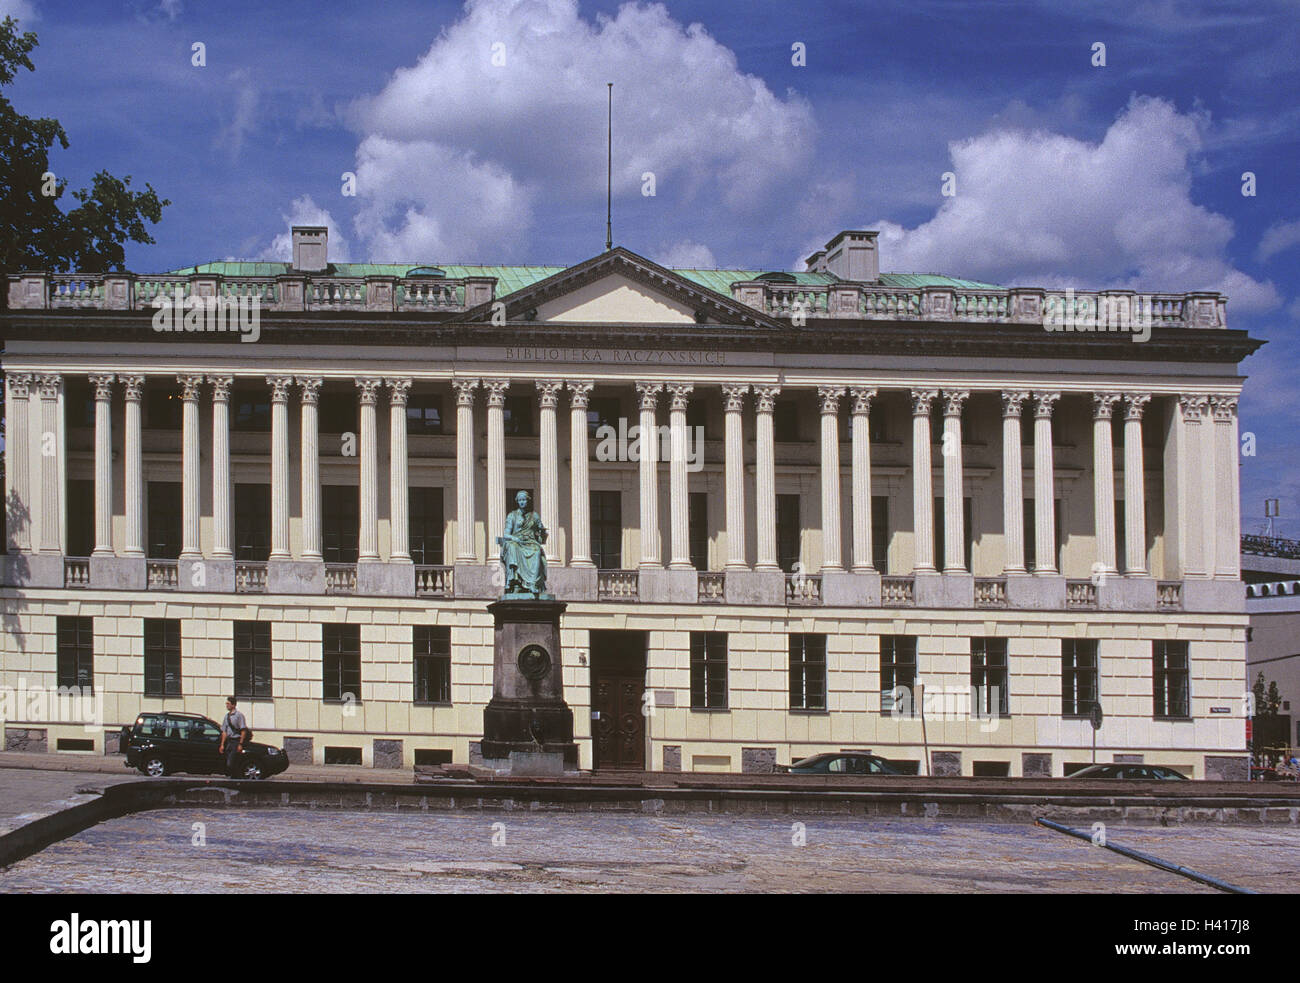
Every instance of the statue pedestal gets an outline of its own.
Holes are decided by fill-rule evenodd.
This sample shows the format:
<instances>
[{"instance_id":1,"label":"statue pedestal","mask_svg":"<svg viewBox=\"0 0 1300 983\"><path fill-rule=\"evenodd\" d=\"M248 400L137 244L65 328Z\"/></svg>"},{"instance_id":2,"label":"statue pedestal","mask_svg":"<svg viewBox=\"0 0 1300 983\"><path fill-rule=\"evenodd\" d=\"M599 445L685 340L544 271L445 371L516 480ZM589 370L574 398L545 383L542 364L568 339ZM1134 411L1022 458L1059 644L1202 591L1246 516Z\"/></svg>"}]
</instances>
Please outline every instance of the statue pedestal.
<instances>
[{"instance_id":1,"label":"statue pedestal","mask_svg":"<svg viewBox=\"0 0 1300 983\"><path fill-rule=\"evenodd\" d=\"M484 712L484 731L482 745L484 765L503 774L557 774L578 769L578 750L573 738L573 715L563 696L560 618L567 604L551 599L504 599L487 606L494 616L494 693Z\"/></svg>"}]
</instances>

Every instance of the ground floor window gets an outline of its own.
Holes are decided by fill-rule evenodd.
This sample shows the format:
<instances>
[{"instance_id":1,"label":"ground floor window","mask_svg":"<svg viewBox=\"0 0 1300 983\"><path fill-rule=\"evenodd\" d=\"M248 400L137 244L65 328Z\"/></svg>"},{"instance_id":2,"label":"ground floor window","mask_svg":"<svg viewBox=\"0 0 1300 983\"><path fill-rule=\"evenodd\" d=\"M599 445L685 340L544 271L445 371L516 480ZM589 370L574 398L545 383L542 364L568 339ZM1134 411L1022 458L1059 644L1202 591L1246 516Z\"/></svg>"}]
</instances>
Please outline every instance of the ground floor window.
<instances>
[{"instance_id":1,"label":"ground floor window","mask_svg":"<svg viewBox=\"0 0 1300 983\"><path fill-rule=\"evenodd\" d=\"M179 619L144 619L144 695L161 697L181 695L181 654L180 623Z\"/></svg>"},{"instance_id":2,"label":"ground floor window","mask_svg":"<svg viewBox=\"0 0 1300 983\"><path fill-rule=\"evenodd\" d=\"M789 635L789 680L790 710L823 710L827 708L826 695L827 689L826 638L824 634L800 634Z\"/></svg>"},{"instance_id":3,"label":"ground floor window","mask_svg":"<svg viewBox=\"0 0 1300 983\"><path fill-rule=\"evenodd\" d=\"M451 662L450 627L416 625L413 632L414 686L413 702L447 704L452 703L451 690Z\"/></svg>"},{"instance_id":4,"label":"ground floor window","mask_svg":"<svg viewBox=\"0 0 1300 983\"><path fill-rule=\"evenodd\" d=\"M322 638L323 688L323 700L360 703L360 625L350 624L331 624L323 626Z\"/></svg>"}]
</instances>

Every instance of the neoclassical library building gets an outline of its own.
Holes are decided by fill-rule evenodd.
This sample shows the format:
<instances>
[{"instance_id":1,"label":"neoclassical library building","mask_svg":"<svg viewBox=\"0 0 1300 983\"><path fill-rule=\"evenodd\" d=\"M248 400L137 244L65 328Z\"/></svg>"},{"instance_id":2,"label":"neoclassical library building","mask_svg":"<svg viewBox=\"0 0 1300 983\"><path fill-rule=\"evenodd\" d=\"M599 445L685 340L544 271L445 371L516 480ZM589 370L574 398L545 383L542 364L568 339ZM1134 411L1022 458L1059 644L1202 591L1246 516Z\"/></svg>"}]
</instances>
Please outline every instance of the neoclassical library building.
<instances>
[{"instance_id":1,"label":"neoclassical library building","mask_svg":"<svg viewBox=\"0 0 1300 983\"><path fill-rule=\"evenodd\" d=\"M1246 777L1246 615L1239 556L1238 363L1262 343L1227 325L1223 295L1015 288L932 274L882 273L875 231L843 231L795 271L666 269L621 246L567 268L331 263L325 228L294 228L292 263L215 262L162 274L11 274L4 323L6 541L0 597L5 691L81 687L103 709L73 720L10 698L4 747L66 754L115 753L118 730L142 712L177 709L221 719L227 694L237 695L259 740L284 746L294 762L385 767L477 762L493 677L493 601L504 589L496 542L519 490L529 492L547 529L548 588L562 601L563 680L583 769L760 772L822 750L869 750L921 775L1066 776L1095 759L1173 765L1200 779Z\"/></svg>"}]
</instances>

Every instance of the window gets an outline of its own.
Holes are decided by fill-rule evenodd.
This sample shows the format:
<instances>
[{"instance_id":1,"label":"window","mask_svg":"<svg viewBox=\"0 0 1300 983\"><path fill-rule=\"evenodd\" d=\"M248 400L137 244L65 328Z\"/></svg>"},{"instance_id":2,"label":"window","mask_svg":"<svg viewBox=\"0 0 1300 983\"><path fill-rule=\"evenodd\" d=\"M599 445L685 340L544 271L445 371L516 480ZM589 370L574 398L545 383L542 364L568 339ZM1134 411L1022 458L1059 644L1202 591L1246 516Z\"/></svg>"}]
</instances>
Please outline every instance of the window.
<instances>
[{"instance_id":1,"label":"window","mask_svg":"<svg viewBox=\"0 0 1300 983\"><path fill-rule=\"evenodd\" d=\"M728 705L728 657L726 632L691 632L690 640L691 709L726 709Z\"/></svg>"},{"instance_id":2,"label":"window","mask_svg":"<svg viewBox=\"0 0 1300 983\"><path fill-rule=\"evenodd\" d=\"M798 421L797 402L789 399L783 400L777 399L774 404L773 412L774 442L797 442L799 438L798 431Z\"/></svg>"},{"instance_id":3,"label":"window","mask_svg":"<svg viewBox=\"0 0 1300 983\"><path fill-rule=\"evenodd\" d=\"M425 435L439 435L443 433L442 397L432 394L411 394L408 399L406 415L408 435L414 436Z\"/></svg>"},{"instance_id":4,"label":"window","mask_svg":"<svg viewBox=\"0 0 1300 983\"><path fill-rule=\"evenodd\" d=\"M789 672L790 710L826 710L826 638L825 634L791 634L789 638Z\"/></svg>"},{"instance_id":5,"label":"window","mask_svg":"<svg viewBox=\"0 0 1300 983\"><path fill-rule=\"evenodd\" d=\"M890 535L889 518L889 496L872 496L871 502L872 542L872 563L876 570L882 573L888 573L888 555Z\"/></svg>"},{"instance_id":6,"label":"window","mask_svg":"<svg viewBox=\"0 0 1300 983\"><path fill-rule=\"evenodd\" d=\"M84 694L93 694L94 678L93 653L93 618L86 616L58 616L56 625L57 639L57 684L59 688L76 687Z\"/></svg>"},{"instance_id":7,"label":"window","mask_svg":"<svg viewBox=\"0 0 1300 983\"><path fill-rule=\"evenodd\" d=\"M179 619L144 619L144 695L155 697L181 696L181 656L180 623Z\"/></svg>"},{"instance_id":8,"label":"window","mask_svg":"<svg viewBox=\"0 0 1300 983\"><path fill-rule=\"evenodd\" d=\"M944 570L945 528L945 510L942 496L934 499L934 565L937 570ZM970 571L972 562L973 534L971 519L971 498L966 496L963 500L964 550L965 569Z\"/></svg>"},{"instance_id":9,"label":"window","mask_svg":"<svg viewBox=\"0 0 1300 983\"><path fill-rule=\"evenodd\" d=\"M1033 499L1026 497L1023 502L1024 511L1023 540L1026 568L1031 571L1037 568L1035 505ZM1061 499L1055 499L1054 518L1054 532L1057 554L1056 570L1059 572L1062 568L1063 544L1061 534Z\"/></svg>"},{"instance_id":10,"label":"window","mask_svg":"<svg viewBox=\"0 0 1300 983\"><path fill-rule=\"evenodd\" d=\"M179 392L161 388L146 388L144 400L144 429L170 430L179 432L182 428L183 400Z\"/></svg>"},{"instance_id":11,"label":"window","mask_svg":"<svg viewBox=\"0 0 1300 983\"><path fill-rule=\"evenodd\" d=\"M971 670L972 708L978 717L987 718L995 716L1005 717L1009 715L1008 644L1006 639L994 638L971 638Z\"/></svg>"},{"instance_id":12,"label":"window","mask_svg":"<svg viewBox=\"0 0 1300 983\"><path fill-rule=\"evenodd\" d=\"M181 553L182 485L178 482L152 482L147 483L148 529L148 539L147 556L156 559L177 559Z\"/></svg>"},{"instance_id":13,"label":"window","mask_svg":"<svg viewBox=\"0 0 1300 983\"><path fill-rule=\"evenodd\" d=\"M1062 640L1062 716L1089 716L1093 704L1098 700L1097 644L1095 640L1068 640Z\"/></svg>"},{"instance_id":14,"label":"window","mask_svg":"<svg viewBox=\"0 0 1300 983\"><path fill-rule=\"evenodd\" d=\"M449 627L415 625L413 634L414 686L413 702L418 703L451 704L451 655Z\"/></svg>"},{"instance_id":15,"label":"window","mask_svg":"<svg viewBox=\"0 0 1300 983\"><path fill-rule=\"evenodd\" d=\"M95 511L94 480L68 480L67 523L68 541L66 547L66 555L76 557L89 557L94 548L94 527Z\"/></svg>"},{"instance_id":16,"label":"window","mask_svg":"<svg viewBox=\"0 0 1300 983\"><path fill-rule=\"evenodd\" d=\"M325 562L346 563L357 563L359 544L359 488L355 486L324 485L321 489L322 497L322 551Z\"/></svg>"},{"instance_id":17,"label":"window","mask_svg":"<svg viewBox=\"0 0 1300 983\"><path fill-rule=\"evenodd\" d=\"M778 564L783 571L792 572L800 557L801 537L799 499L799 495L776 495L776 531Z\"/></svg>"},{"instance_id":18,"label":"window","mask_svg":"<svg viewBox=\"0 0 1300 983\"><path fill-rule=\"evenodd\" d=\"M1153 646L1153 670L1154 716L1158 718L1190 718L1188 647L1188 642L1164 641L1154 641Z\"/></svg>"},{"instance_id":19,"label":"window","mask_svg":"<svg viewBox=\"0 0 1300 983\"><path fill-rule=\"evenodd\" d=\"M324 701L344 701L359 704L361 679L360 664L360 626L355 624L327 624L322 628L323 697Z\"/></svg>"},{"instance_id":20,"label":"window","mask_svg":"<svg viewBox=\"0 0 1300 983\"><path fill-rule=\"evenodd\" d=\"M588 403L587 414L588 434L589 438L595 438L599 429L603 426L612 427L617 433L621 411L620 401L618 397L591 397Z\"/></svg>"},{"instance_id":21,"label":"window","mask_svg":"<svg viewBox=\"0 0 1300 983\"><path fill-rule=\"evenodd\" d=\"M522 437L535 435L533 411L533 396L506 396L504 403L503 420L504 435Z\"/></svg>"},{"instance_id":22,"label":"window","mask_svg":"<svg viewBox=\"0 0 1300 983\"><path fill-rule=\"evenodd\" d=\"M889 440L886 414L883 407L877 403L872 409L869 415L869 435L871 443L885 442Z\"/></svg>"},{"instance_id":23,"label":"window","mask_svg":"<svg viewBox=\"0 0 1300 983\"><path fill-rule=\"evenodd\" d=\"M69 429L78 428L93 429L95 424L95 406L94 387L84 378L65 377L64 398L66 424Z\"/></svg>"},{"instance_id":24,"label":"window","mask_svg":"<svg viewBox=\"0 0 1300 983\"><path fill-rule=\"evenodd\" d=\"M409 491L409 511L410 551L413 562L417 564L440 565L444 563L444 533L443 488L411 487Z\"/></svg>"},{"instance_id":25,"label":"window","mask_svg":"<svg viewBox=\"0 0 1300 983\"><path fill-rule=\"evenodd\" d=\"M698 428L700 433L706 433L709 426L708 401L704 396L698 394L688 403L686 415L686 425L693 433ZM693 435L688 435L688 442L695 439ZM703 449L702 444L698 449L702 455Z\"/></svg>"},{"instance_id":26,"label":"window","mask_svg":"<svg viewBox=\"0 0 1300 983\"><path fill-rule=\"evenodd\" d=\"M917 664L917 645L915 636L887 635L880 638L881 714L912 717L916 715L915 685Z\"/></svg>"},{"instance_id":27,"label":"window","mask_svg":"<svg viewBox=\"0 0 1300 983\"><path fill-rule=\"evenodd\" d=\"M271 431L271 403L269 390L264 386L241 387L237 386L231 391L230 402L230 427L233 432L247 432L262 433Z\"/></svg>"},{"instance_id":28,"label":"window","mask_svg":"<svg viewBox=\"0 0 1300 983\"><path fill-rule=\"evenodd\" d=\"M1123 573L1127 571L1126 556L1126 544L1124 515L1125 504L1123 499L1117 498L1114 503L1115 555L1116 566L1119 573Z\"/></svg>"},{"instance_id":29,"label":"window","mask_svg":"<svg viewBox=\"0 0 1300 983\"><path fill-rule=\"evenodd\" d=\"M268 559L270 550L270 525L271 519L270 484L236 484L234 490L235 558L239 560L264 561Z\"/></svg>"},{"instance_id":30,"label":"window","mask_svg":"<svg viewBox=\"0 0 1300 983\"><path fill-rule=\"evenodd\" d=\"M590 496L591 534L593 559L598 569L620 569L622 564L621 548L622 538L621 495L618 491L591 491Z\"/></svg>"},{"instance_id":31,"label":"window","mask_svg":"<svg viewBox=\"0 0 1300 983\"><path fill-rule=\"evenodd\" d=\"M234 696L253 699L268 699L272 697L272 672L271 627L269 622L254 622L240 621L234 623Z\"/></svg>"},{"instance_id":32,"label":"window","mask_svg":"<svg viewBox=\"0 0 1300 983\"><path fill-rule=\"evenodd\" d=\"M318 432L330 434L357 433L359 429L359 405L357 396L353 393L345 392L322 392L319 398L318 411Z\"/></svg>"},{"instance_id":33,"label":"window","mask_svg":"<svg viewBox=\"0 0 1300 983\"><path fill-rule=\"evenodd\" d=\"M688 500L688 533L690 561L697 571L708 570L708 548L709 542L708 519L708 493L689 493Z\"/></svg>"}]
</instances>

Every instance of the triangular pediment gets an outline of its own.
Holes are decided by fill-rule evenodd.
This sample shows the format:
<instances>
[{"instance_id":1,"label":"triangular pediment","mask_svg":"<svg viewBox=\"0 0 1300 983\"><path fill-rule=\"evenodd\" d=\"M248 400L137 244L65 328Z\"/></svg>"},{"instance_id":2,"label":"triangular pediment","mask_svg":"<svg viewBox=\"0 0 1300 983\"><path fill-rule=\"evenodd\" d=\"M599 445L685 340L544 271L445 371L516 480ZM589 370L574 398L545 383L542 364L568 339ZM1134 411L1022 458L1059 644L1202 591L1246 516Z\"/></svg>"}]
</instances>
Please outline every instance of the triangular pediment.
<instances>
[{"instance_id":1,"label":"triangular pediment","mask_svg":"<svg viewBox=\"0 0 1300 983\"><path fill-rule=\"evenodd\" d=\"M779 325L764 313L690 280L625 249L618 247L531 285L465 312L465 321L488 321L501 318L501 304L507 322L544 322L572 324L673 325L719 325L758 327L779 330Z\"/></svg>"}]
</instances>

